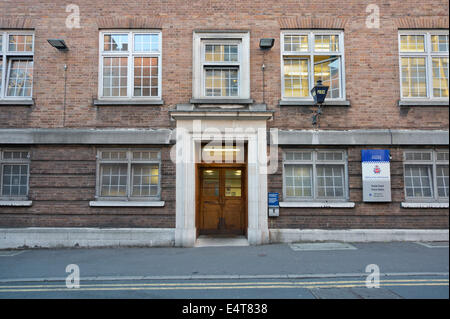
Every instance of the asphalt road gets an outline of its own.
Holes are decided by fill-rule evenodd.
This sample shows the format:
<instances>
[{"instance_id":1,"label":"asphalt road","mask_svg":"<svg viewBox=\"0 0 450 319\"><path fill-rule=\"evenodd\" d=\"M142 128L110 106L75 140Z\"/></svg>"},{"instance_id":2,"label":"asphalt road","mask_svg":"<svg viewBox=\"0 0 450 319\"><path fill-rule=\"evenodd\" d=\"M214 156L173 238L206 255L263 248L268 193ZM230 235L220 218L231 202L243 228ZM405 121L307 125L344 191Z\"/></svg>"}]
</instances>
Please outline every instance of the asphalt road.
<instances>
[{"instance_id":1,"label":"asphalt road","mask_svg":"<svg viewBox=\"0 0 450 319\"><path fill-rule=\"evenodd\" d=\"M0 299L29 298L143 298L152 299L167 298L194 299L215 298L235 300L240 299L386 299L420 298L449 299L449 254L448 243L429 244L411 243L368 243L332 248L326 246L308 247L303 246L277 245L241 247L171 248L52 249L0 251ZM78 265L80 273L80 287L70 289L66 287L66 267L70 264ZM380 269L380 288L366 288L366 280L371 271L366 272L366 267L371 264Z\"/></svg>"}]
</instances>

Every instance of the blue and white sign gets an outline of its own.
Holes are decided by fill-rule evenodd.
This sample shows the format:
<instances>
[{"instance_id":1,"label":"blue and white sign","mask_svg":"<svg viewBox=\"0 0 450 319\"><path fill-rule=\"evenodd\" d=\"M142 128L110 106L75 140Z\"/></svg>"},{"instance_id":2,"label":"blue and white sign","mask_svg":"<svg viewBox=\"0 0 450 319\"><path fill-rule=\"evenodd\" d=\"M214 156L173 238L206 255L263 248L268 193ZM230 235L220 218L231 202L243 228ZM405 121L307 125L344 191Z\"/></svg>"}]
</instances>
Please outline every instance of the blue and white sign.
<instances>
[{"instance_id":1,"label":"blue and white sign","mask_svg":"<svg viewBox=\"0 0 450 319\"><path fill-rule=\"evenodd\" d=\"M362 164L363 195L363 202L390 202L391 200L390 164L390 154L389 150L361 150Z\"/></svg>"},{"instance_id":2,"label":"blue and white sign","mask_svg":"<svg viewBox=\"0 0 450 319\"><path fill-rule=\"evenodd\" d=\"M279 193L268 192L268 206L271 207L279 207Z\"/></svg>"}]
</instances>

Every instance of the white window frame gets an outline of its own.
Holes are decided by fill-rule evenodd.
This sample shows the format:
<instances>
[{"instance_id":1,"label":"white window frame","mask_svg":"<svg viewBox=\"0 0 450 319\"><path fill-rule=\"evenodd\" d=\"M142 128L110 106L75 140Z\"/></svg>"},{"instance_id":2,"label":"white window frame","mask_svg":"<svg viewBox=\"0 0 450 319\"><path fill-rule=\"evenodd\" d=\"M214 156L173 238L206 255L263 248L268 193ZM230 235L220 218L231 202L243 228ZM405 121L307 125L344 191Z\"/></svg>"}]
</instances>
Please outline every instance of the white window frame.
<instances>
[{"instance_id":1,"label":"white window frame","mask_svg":"<svg viewBox=\"0 0 450 319\"><path fill-rule=\"evenodd\" d=\"M95 197L97 201L159 201L161 197L161 150L152 148L109 148L105 149L97 149L96 178L96 193ZM119 196L110 197L106 196L101 196L101 164L127 164L127 179L126 196L119 197ZM156 196L131 196L132 180L132 164L141 164L158 165L158 191ZM132 158L133 152L138 152L141 151L145 151L158 152L158 160L136 160ZM126 159L101 159L101 152L126 152Z\"/></svg>"},{"instance_id":2,"label":"white window frame","mask_svg":"<svg viewBox=\"0 0 450 319\"><path fill-rule=\"evenodd\" d=\"M1 83L0 94L0 100L32 100L33 95L34 79L34 59L35 41L34 32L30 31L4 31L0 30L0 35L2 35L1 42L2 40L2 50L0 50L0 58L2 61L2 66L0 82ZM33 77L31 89L30 96L26 97L16 96L7 96L7 86L9 82L10 71L11 65L11 60L18 59L22 58L28 58L33 61ZM33 50L31 52L9 51L9 35L15 35L32 36L32 46Z\"/></svg>"},{"instance_id":3,"label":"white window frame","mask_svg":"<svg viewBox=\"0 0 450 319\"><path fill-rule=\"evenodd\" d=\"M99 34L99 57L98 96L99 100L112 101L121 101L125 100L138 101L160 101L162 98L162 34L161 30L148 29L136 30L116 30L102 30ZM103 96L103 57L128 57L127 70L127 96L119 97ZM134 96L134 57L158 57L158 96ZM134 51L134 35L139 35L142 34L157 34L159 38L159 52L142 52ZM104 34L128 34L128 51L104 51Z\"/></svg>"},{"instance_id":4,"label":"white window frame","mask_svg":"<svg viewBox=\"0 0 450 319\"><path fill-rule=\"evenodd\" d=\"M449 161L441 161L437 160L437 153L449 152L445 150L415 149L408 149L403 152L403 173L404 193L404 197L406 202L412 202L427 203L431 202L448 203L450 199L438 196L437 183L437 173L436 175L438 165L449 165ZM413 165L430 166L431 170L431 188L432 196L427 198L421 197L408 197L406 190L405 174L407 165ZM406 160L406 154L414 152L421 153L427 153L431 154L431 160Z\"/></svg>"},{"instance_id":5,"label":"white window frame","mask_svg":"<svg viewBox=\"0 0 450 319\"><path fill-rule=\"evenodd\" d=\"M403 30L398 32L398 42L399 64L400 97L401 101L448 101L449 97L433 97L433 84L432 61L432 57L449 57L449 52L433 52L431 38L432 35L449 35L449 31L439 30L432 30L428 31L418 30ZM427 97L403 97L402 72L402 64L401 60L406 57L410 57L414 58L419 57L425 57L426 77L426 83ZM424 35L425 46L424 44L425 52L401 52L401 35Z\"/></svg>"},{"instance_id":6,"label":"white window frame","mask_svg":"<svg viewBox=\"0 0 450 319\"><path fill-rule=\"evenodd\" d=\"M193 79L192 94L194 99L250 99L250 37L249 32L225 32L215 32L211 33L205 32L194 32L193 37ZM228 67L233 68L238 68L239 79L238 96L206 96L205 80L206 68L215 66L224 68ZM238 62L209 62L205 61L205 50L206 44L238 44Z\"/></svg>"},{"instance_id":7,"label":"white window frame","mask_svg":"<svg viewBox=\"0 0 450 319\"><path fill-rule=\"evenodd\" d=\"M324 56L337 55L341 57L340 74L339 73L340 81L340 98L332 98L327 96L326 100L339 101L346 101L345 68L344 32L340 30L291 30L281 31L280 40L280 48L281 52L280 56L281 74L281 99L285 101L313 101L313 98L311 94L311 89L315 86L314 77L314 56ZM308 71L309 95L306 97L285 97L284 60L285 57L295 57L298 56L308 56ZM314 51L314 41L315 35L338 35L339 39L338 45L340 50L336 52L325 52L321 51L317 52ZM284 37L289 35L300 36L308 36L308 51L300 52L288 51L284 51Z\"/></svg>"},{"instance_id":8,"label":"white window frame","mask_svg":"<svg viewBox=\"0 0 450 319\"><path fill-rule=\"evenodd\" d=\"M29 196L29 192L30 186L29 187L30 171L30 156L31 158L30 150L24 149L0 149L0 201L19 200L27 200ZM12 196L3 196L3 167L5 164L16 165L27 165L27 190L26 195ZM27 152L29 156L25 159L4 159L4 152Z\"/></svg>"},{"instance_id":9,"label":"white window frame","mask_svg":"<svg viewBox=\"0 0 450 319\"><path fill-rule=\"evenodd\" d=\"M283 149L282 162L283 197L283 201L288 202L317 202L321 203L326 202L349 202L349 188L348 165L348 155L346 150L338 149ZM342 198L325 197L318 197L317 173L316 166L319 165L344 165L344 173L343 196ZM285 165L312 165L312 197L303 197L287 196ZM286 160L286 152L309 152L313 154L311 160ZM317 157L318 152L337 152L342 153L342 160L327 161L318 160Z\"/></svg>"}]
</instances>

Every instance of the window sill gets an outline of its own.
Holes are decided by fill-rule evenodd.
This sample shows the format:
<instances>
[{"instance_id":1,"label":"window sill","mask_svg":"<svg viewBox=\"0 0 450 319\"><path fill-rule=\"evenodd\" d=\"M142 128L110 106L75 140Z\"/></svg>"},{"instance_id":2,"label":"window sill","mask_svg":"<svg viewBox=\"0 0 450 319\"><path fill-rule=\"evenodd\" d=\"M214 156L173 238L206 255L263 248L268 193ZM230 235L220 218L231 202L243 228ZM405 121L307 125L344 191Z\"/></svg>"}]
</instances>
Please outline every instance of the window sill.
<instances>
[{"instance_id":1,"label":"window sill","mask_svg":"<svg viewBox=\"0 0 450 319\"><path fill-rule=\"evenodd\" d=\"M90 207L164 207L165 203L164 201L90 201L89 204Z\"/></svg>"},{"instance_id":2,"label":"window sill","mask_svg":"<svg viewBox=\"0 0 450 319\"><path fill-rule=\"evenodd\" d=\"M96 106L145 106L158 105L162 105L164 104L164 100L104 100L94 99L93 101L93 105Z\"/></svg>"},{"instance_id":3,"label":"window sill","mask_svg":"<svg viewBox=\"0 0 450 319\"><path fill-rule=\"evenodd\" d=\"M399 100L398 102L398 106L400 107L419 106L449 106L449 101L441 100L416 100L418 101L410 100Z\"/></svg>"},{"instance_id":4,"label":"window sill","mask_svg":"<svg viewBox=\"0 0 450 319\"><path fill-rule=\"evenodd\" d=\"M235 98L237 99L223 98L219 98L215 99L209 98L203 98L195 99L193 98L189 100L191 104L242 104L246 105L254 103L253 99L243 99Z\"/></svg>"},{"instance_id":5,"label":"window sill","mask_svg":"<svg viewBox=\"0 0 450 319\"><path fill-rule=\"evenodd\" d=\"M279 106L303 106L307 107L312 106L316 106L316 105L313 100L280 100L279 102ZM326 101L321 105L324 106L333 106L346 107L350 107L350 101L346 100L339 100L337 101Z\"/></svg>"},{"instance_id":6,"label":"window sill","mask_svg":"<svg viewBox=\"0 0 450 319\"><path fill-rule=\"evenodd\" d=\"M401 205L402 208L412 208L410 209L419 208L449 208L449 203L422 203L406 202L402 202Z\"/></svg>"},{"instance_id":7,"label":"window sill","mask_svg":"<svg viewBox=\"0 0 450 319\"><path fill-rule=\"evenodd\" d=\"M355 203L353 202L280 202L279 205L283 208L353 208L355 207Z\"/></svg>"},{"instance_id":8,"label":"window sill","mask_svg":"<svg viewBox=\"0 0 450 319\"><path fill-rule=\"evenodd\" d=\"M34 100L32 99L25 99L23 100L0 100L0 106L33 106L34 104Z\"/></svg>"},{"instance_id":9,"label":"window sill","mask_svg":"<svg viewBox=\"0 0 450 319\"><path fill-rule=\"evenodd\" d=\"M15 207L27 207L32 206L32 201L22 200L0 200L0 206Z\"/></svg>"}]
</instances>

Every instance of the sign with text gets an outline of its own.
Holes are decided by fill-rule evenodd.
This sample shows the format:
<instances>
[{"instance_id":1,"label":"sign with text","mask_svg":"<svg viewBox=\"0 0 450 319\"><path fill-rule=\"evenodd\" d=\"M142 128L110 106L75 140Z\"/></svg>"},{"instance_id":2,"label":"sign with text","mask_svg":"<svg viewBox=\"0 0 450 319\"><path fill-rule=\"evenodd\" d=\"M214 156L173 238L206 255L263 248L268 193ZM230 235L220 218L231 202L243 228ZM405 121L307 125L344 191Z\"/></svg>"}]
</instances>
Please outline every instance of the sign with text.
<instances>
[{"instance_id":1,"label":"sign with text","mask_svg":"<svg viewBox=\"0 0 450 319\"><path fill-rule=\"evenodd\" d=\"M362 164L363 195L363 202L390 202L391 200L390 162L390 154L389 150L361 150Z\"/></svg>"},{"instance_id":2,"label":"sign with text","mask_svg":"<svg viewBox=\"0 0 450 319\"><path fill-rule=\"evenodd\" d=\"M269 192L268 195L268 206L271 207L279 207L279 193Z\"/></svg>"}]
</instances>

